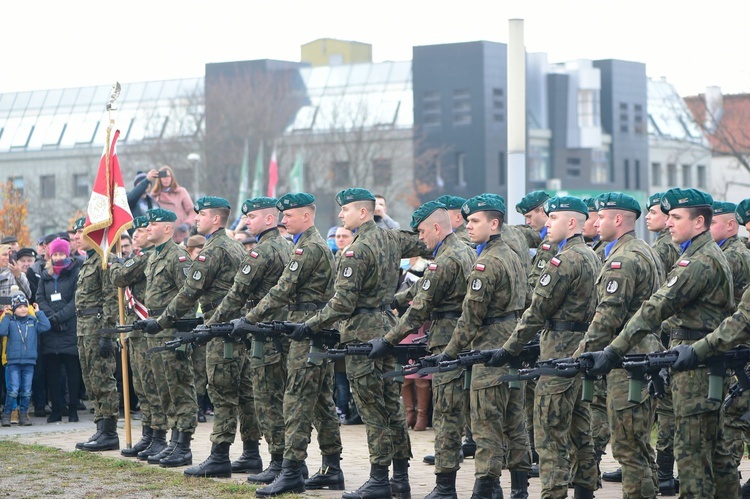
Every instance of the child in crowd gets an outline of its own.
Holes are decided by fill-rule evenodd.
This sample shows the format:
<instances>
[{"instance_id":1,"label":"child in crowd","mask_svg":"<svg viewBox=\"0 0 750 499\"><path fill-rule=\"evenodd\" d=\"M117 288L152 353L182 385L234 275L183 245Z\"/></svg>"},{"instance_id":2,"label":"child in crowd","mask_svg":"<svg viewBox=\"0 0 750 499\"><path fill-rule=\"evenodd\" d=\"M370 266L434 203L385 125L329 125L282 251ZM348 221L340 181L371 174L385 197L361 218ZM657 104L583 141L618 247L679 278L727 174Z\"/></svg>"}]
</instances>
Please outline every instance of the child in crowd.
<instances>
[{"instance_id":1,"label":"child in crowd","mask_svg":"<svg viewBox=\"0 0 750 499\"><path fill-rule=\"evenodd\" d=\"M31 397L32 380L38 352L38 335L50 330L51 326L45 314L34 304L35 315L30 315L28 299L22 293L13 297L0 322L0 336L7 337L6 350L7 363L6 368L7 394L3 413L0 422L1 426L10 426L10 416L15 400L20 394L19 415L19 426L30 426L31 422L28 413Z\"/></svg>"}]
</instances>

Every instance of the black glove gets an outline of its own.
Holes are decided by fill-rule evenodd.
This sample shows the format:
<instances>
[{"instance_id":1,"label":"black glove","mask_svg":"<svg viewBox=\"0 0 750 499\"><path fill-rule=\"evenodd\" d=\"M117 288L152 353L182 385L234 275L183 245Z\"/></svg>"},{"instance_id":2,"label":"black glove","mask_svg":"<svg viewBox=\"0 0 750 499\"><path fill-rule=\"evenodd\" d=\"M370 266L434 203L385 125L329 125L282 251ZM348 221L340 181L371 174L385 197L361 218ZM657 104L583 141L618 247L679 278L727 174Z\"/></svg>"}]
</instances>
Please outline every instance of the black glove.
<instances>
[{"instance_id":1,"label":"black glove","mask_svg":"<svg viewBox=\"0 0 750 499\"><path fill-rule=\"evenodd\" d=\"M372 339L368 343L372 344L372 349L367 358L373 360L382 358L389 354L393 347L384 337Z\"/></svg>"},{"instance_id":2,"label":"black glove","mask_svg":"<svg viewBox=\"0 0 750 499\"><path fill-rule=\"evenodd\" d=\"M140 321L139 328L143 330L146 334L154 334L158 333L163 330L163 327L154 319L151 318Z\"/></svg>"},{"instance_id":3,"label":"black glove","mask_svg":"<svg viewBox=\"0 0 750 499\"><path fill-rule=\"evenodd\" d=\"M676 371L688 371L696 369L699 365L700 361L694 349L691 345L678 345L672 349L672 351L678 353L678 358L672 367Z\"/></svg>"},{"instance_id":4,"label":"black glove","mask_svg":"<svg viewBox=\"0 0 750 499\"><path fill-rule=\"evenodd\" d=\"M52 330L61 330L60 325L59 318L55 315L53 315L48 318Z\"/></svg>"},{"instance_id":5,"label":"black glove","mask_svg":"<svg viewBox=\"0 0 750 499\"><path fill-rule=\"evenodd\" d=\"M440 354L424 357L422 360L423 365L427 367L433 367L437 366L441 362L445 362L450 361L455 359L446 353L440 353Z\"/></svg>"},{"instance_id":6,"label":"black glove","mask_svg":"<svg viewBox=\"0 0 750 499\"><path fill-rule=\"evenodd\" d=\"M229 322L233 325L232 332L229 334L233 337L238 339L244 337L245 333L245 327L248 323L246 319L243 316L242 318L234 319Z\"/></svg>"},{"instance_id":7,"label":"black glove","mask_svg":"<svg viewBox=\"0 0 750 499\"><path fill-rule=\"evenodd\" d=\"M116 354L117 348L117 343L115 339L108 337L101 337L99 340L99 356L106 359L112 357Z\"/></svg>"},{"instance_id":8,"label":"black glove","mask_svg":"<svg viewBox=\"0 0 750 499\"><path fill-rule=\"evenodd\" d=\"M512 354L503 348L494 351L491 358L484 364L489 367L501 367L507 364L513 356Z\"/></svg>"},{"instance_id":9,"label":"black glove","mask_svg":"<svg viewBox=\"0 0 750 499\"><path fill-rule=\"evenodd\" d=\"M593 367L589 370L589 374L597 376L602 375L602 376L608 374L615 366L621 357L615 352L611 348L607 347L602 351L592 352L588 352L581 354L580 359L588 360L593 363Z\"/></svg>"},{"instance_id":10,"label":"black glove","mask_svg":"<svg viewBox=\"0 0 750 499\"><path fill-rule=\"evenodd\" d=\"M291 339L293 340L300 341L309 338L313 335L313 332L309 326L305 323L302 323L295 326L293 331L291 334Z\"/></svg>"},{"instance_id":11,"label":"black glove","mask_svg":"<svg viewBox=\"0 0 750 499\"><path fill-rule=\"evenodd\" d=\"M395 297L390 304L390 309L393 310L398 310L400 307L399 303Z\"/></svg>"}]
</instances>

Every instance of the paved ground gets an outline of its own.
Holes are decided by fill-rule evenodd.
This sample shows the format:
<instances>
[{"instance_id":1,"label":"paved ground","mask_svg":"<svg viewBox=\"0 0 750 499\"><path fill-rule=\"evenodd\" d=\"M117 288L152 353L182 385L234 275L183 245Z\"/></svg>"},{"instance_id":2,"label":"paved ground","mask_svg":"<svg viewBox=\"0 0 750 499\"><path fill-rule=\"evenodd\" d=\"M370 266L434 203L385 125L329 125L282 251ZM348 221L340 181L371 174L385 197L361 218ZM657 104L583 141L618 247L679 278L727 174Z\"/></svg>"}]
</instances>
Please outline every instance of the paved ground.
<instances>
[{"instance_id":1,"label":"paved ground","mask_svg":"<svg viewBox=\"0 0 750 499\"><path fill-rule=\"evenodd\" d=\"M0 428L0 439L11 439L24 443L48 445L73 452L76 441L84 440L94 432L93 416L86 412L80 411L81 422L75 423L59 423L47 424L45 418L32 418L33 426L21 427L14 425L9 428ZM353 490L368 478L369 468L364 425L341 426L344 449L342 465L347 481L347 489ZM433 451L434 439L432 429L422 432L411 431L412 446L415 458L410 469L410 478L413 498L421 498L428 494L434 486L433 468L421 462L422 456ZM199 424L193 444L194 464L198 464L208 456L210 448L211 416L207 423ZM474 468L473 459L467 459L459 472L457 483L458 497L470 498L474 480L473 473ZM595 493L598 499L612 499L621 497L619 484L604 483L604 488ZM307 463L311 473L320 465L320 458L315 449L315 434ZM316 491L307 493L313 497L340 498L341 492ZM530 480L530 497L540 497L540 485L538 477ZM604 471L616 469L617 465L609 454L604 456L602 467ZM140 421L133 420L132 441L136 442L140 437ZM121 445L125 446L124 421L118 423ZM504 476L501 480L507 498L510 489L509 477ZM232 448L231 455L235 459L241 452L241 445L238 441ZM265 445L261 444L261 454L265 464L270 460ZM750 467L746 459L741 467L746 476L750 476ZM235 474L229 481L244 482L243 474ZM117 450L101 453L116 458L122 458ZM175 472L181 473L184 468L176 468ZM3 455L2 460L9 458Z\"/></svg>"}]
</instances>

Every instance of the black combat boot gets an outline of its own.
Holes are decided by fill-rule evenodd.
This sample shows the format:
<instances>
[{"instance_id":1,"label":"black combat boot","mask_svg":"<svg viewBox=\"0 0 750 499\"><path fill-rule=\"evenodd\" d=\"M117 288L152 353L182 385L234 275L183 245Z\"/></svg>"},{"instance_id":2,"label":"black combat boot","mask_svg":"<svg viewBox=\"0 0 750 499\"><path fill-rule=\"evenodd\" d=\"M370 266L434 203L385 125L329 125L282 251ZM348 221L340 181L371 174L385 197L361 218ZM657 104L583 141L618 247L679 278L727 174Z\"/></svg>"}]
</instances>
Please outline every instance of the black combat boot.
<instances>
[{"instance_id":1,"label":"black combat boot","mask_svg":"<svg viewBox=\"0 0 750 499\"><path fill-rule=\"evenodd\" d=\"M409 463L409 459L393 459L393 476L390 481L391 489L393 497L397 499L411 499L410 490L409 477L408 473Z\"/></svg>"},{"instance_id":2,"label":"black combat boot","mask_svg":"<svg viewBox=\"0 0 750 499\"><path fill-rule=\"evenodd\" d=\"M255 484L271 484L282 471L283 456L280 454L271 454L271 461L268 467L259 474L249 475L247 479L248 483Z\"/></svg>"},{"instance_id":3,"label":"black combat boot","mask_svg":"<svg viewBox=\"0 0 750 499\"><path fill-rule=\"evenodd\" d=\"M171 454L174 450L177 444L177 440L179 435L179 430L176 428L172 428L171 433L170 440L167 446L158 453L148 456L147 461L150 464L160 464L160 460L166 457Z\"/></svg>"},{"instance_id":4,"label":"black combat boot","mask_svg":"<svg viewBox=\"0 0 750 499\"><path fill-rule=\"evenodd\" d=\"M750 499L750 480L748 480L742 485L741 490L741 494L740 495L741 499Z\"/></svg>"},{"instance_id":5,"label":"black combat boot","mask_svg":"<svg viewBox=\"0 0 750 499\"><path fill-rule=\"evenodd\" d=\"M471 458L475 456L476 450L476 443L473 439L472 433L469 427L467 425L466 430L466 436L461 448L462 451L465 458Z\"/></svg>"},{"instance_id":6,"label":"black combat boot","mask_svg":"<svg viewBox=\"0 0 750 499\"><path fill-rule=\"evenodd\" d=\"M674 464L674 459L673 454L662 452L657 452L656 462L657 466L657 475L660 495L665 496L675 496L679 491L679 481L673 476Z\"/></svg>"},{"instance_id":7,"label":"black combat boot","mask_svg":"<svg viewBox=\"0 0 750 499\"><path fill-rule=\"evenodd\" d=\"M229 449L231 444L228 442L221 443L212 445L211 454L204 462L197 466L191 467L185 470L184 474L188 476L203 477L230 478L232 473L231 470L231 462L229 458Z\"/></svg>"},{"instance_id":8,"label":"black combat boot","mask_svg":"<svg viewBox=\"0 0 750 499\"><path fill-rule=\"evenodd\" d=\"M529 496L528 491L528 472L521 470L510 470L511 480L511 494L510 499L528 499Z\"/></svg>"},{"instance_id":9,"label":"black combat boot","mask_svg":"<svg viewBox=\"0 0 750 499\"><path fill-rule=\"evenodd\" d=\"M614 471L602 473L602 480L607 482L611 482L622 483L622 469L621 467Z\"/></svg>"},{"instance_id":10,"label":"black combat boot","mask_svg":"<svg viewBox=\"0 0 750 499\"><path fill-rule=\"evenodd\" d=\"M148 426L142 426L142 438L130 448L121 450L121 455L128 457L137 457L137 454L142 451L148 447L152 440L153 434L153 429Z\"/></svg>"},{"instance_id":11,"label":"black combat boot","mask_svg":"<svg viewBox=\"0 0 750 499\"><path fill-rule=\"evenodd\" d=\"M233 473L252 473L250 474L260 473L263 469L263 465L261 457L259 453L259 441L248 440L243 442L243 453L239 458L231 463Z\"/></svg>"},{"instance_id":12,"label":"black combat boot","mask_svg":"<svg viewBox=\"0 0 750 499\"><path fill-rule=\"evenodd\" d=\"M256 496L261 497L267 497L274 496L289 492L298 493L305 491L305 480L302 475L301 470L302 462L293 460L283 459L282 466L282 471L272 483L255 491Z\"/></svg>"},{"instance_id":13,"label":"black combat boot","mask_svg":"<svg viewBox=\"0 0 750 499\"><path fill-rule=\"evenodd\" d=\"M370 477L360 488L352 492L346 492L342 495L342 499L391 499L392 496L391 485L388 478L388 466L384 466L371 464Z\"/></svg>"},{"instance_id":14,"label":"black combat boot","mask_svg":"<svg viewBox=\"0 0 750 499\"><path fill-rule=\"evenodd\" d=\"M95 441L84 443L83 450L94 452L112 450L119 450L119 438L118 436L115 417L110 417L102 419L102 433Z\"/></svg>"},{"instance_id":15,"label":"black combat boot","mask_svg":"<svg viewBox=\"0 0 750 499\"><path fill-rule=\"evenodd\" d=\"M150 456L155 455L163 451L167 447L166 436L166 430L153 430L152 439L148 447L137 453L137 458L142 461L146 461Z\"/></svg>"},{"instance_id":16,"label":"black combat boot","mask_svg":"<svg viewBox=\"0 0 750 499\"><path fill-rule=\"evenodd\" d=\"M436 487L423 499L458 499L456 489L456 471L452 471L450 472L438 473L435 475L436 479Z\"/></svg>"},{"instance_id":17,"label":"black combat boot","mask_svg":"<svg viewBox=\"0 0 750 499\"><path fill-rule=\"evenodd\" d=\"M475 482L471 499L494 499L495 495L497 480L491 477L482 477L475 479ZM502 489L500 489L500 497L502 497Z\"/></svg>"},{"instance_id":18,"label":"black combat boot","mask_svg":"<svg viewBox=\"0 0 750 499\"><path fill-rule=\"evenodd\" d=\"M176 445L171 453L159 461L160 467L175 467L192 465L192 455L190 442L192 438L192 433L180 431L179 430Z\"/></svg>"},{"instance_id":19,"label":"black combat boot","mask_svg":"<svg viewBox=\"0 0 750 499\"><path fill-rule=\"evenodd\" d=\"M594 499L594 491L577 484L574 487L574 499Z\"/></svg>"},{"instance_id":20,"label":"black combat boot","mask_svg":"<svg viewBox=\"0 0 750 499\"><path fill-rule=\"evenodd\" d=\"M92 442L98 439L101 435L104 423L104 419L99 419L101 420L96 421L97 430L88 440L84 442L80 442L76 443L76 449L83 450L84 445L87 443Z\"/></svg>"},{"instance_id":21,"label":"black combat boot","mask_svg":"<svg viewBox=\"0 0 750 499\"><path fill-rule=\"evenodd\" d=\"M345 490L345 482L344 475L340 467L340 453L333 455L323 455L321 468L317 473L305 481L305 488L308 490L317 490L326 488L330 490Z\"/></svg>"}]
</instances>

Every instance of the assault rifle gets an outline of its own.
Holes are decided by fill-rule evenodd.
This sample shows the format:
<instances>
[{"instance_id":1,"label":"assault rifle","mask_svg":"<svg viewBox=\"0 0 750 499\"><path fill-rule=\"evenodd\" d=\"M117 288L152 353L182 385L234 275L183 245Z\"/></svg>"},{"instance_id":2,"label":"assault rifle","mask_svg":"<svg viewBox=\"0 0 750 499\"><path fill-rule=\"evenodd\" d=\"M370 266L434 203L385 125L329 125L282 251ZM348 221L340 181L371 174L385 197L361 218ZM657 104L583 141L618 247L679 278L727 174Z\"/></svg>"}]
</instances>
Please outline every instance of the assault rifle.
<instances>
[{"instance_id":1,"label":"assault rifle","mask_svg":"<svg viewBox=\"0 0 750 499\"><path fill-rule=\"evenodd\" d=\"M368 355L372 350L372 345L369 343L359 343L355 344L348 344L338 349L330 349L325 352L311 353L309 357L331 360L343 358L348 355ZM410 360L417 360L427 355L426 345L422 344L396 344L390 351L390 355L394 356L399 364L404 365Z\"/></svg>"},{"instance_id":2,"label":"assault rifle","mask_svg":"<svg viewBox=\"0 0 750 499\"><path fill-rule=\"evenodd\" d=\"M230 335L234 326L230 323L216 323L218 324L205 325L201 324L189 332L179 332L175 335L174 339L166 341L163 346L155 347L148 350L147 355L163 351L176 350L185 345L201 346L206 344L212 339L221 337L225 341L232 341ZM225 357L227 357L227 352L225 347ZM231 350L228 357L231 358Z\"/></svg>"},{"instance_id":3,"label":"assault rifle","mask_svg":"<svg viewBox=\"0 0 750 499\"><path fill-rule=\"evenodd\" d=\"M240 323L238 330L233 334L242 337L251 335L253 339L252 354L252 358L263 358L263 346L265 342L283 338L292 333L298 324L286 321L272 321L268 322L251 323L245 322ZM334 347L339 343L340 335L338 331L334 329L323 329L318 332L310 336L311 344L310 352L323 352L325 347L330 348Z\"/></svg>"},{"instance_id":4,"label":"assault rifle","mask_svg":"<svg viewBox=\"0 0 750 499\"><path fill-rule=\"evenodd\" d=\"M726 375L728 370L733 371L740 384L744 384L745 387L750 386L750 380L745 372L745 367L750 360L750 347L736 347L722 354L706 358L704 362L708 367L709 371L709 392L708 399L712 401L722 401L723 379Z\"/></svg>"},{"instance_id":5,"label":"assault rifle","mask_svg":"<svg viewBox=\"0 0 750 499\"><path fill-rule=\"evenodd\" d=\"M734 371L737 381L729 387L728 393L723 403L723 408L725 411L733 404L734 400L738 398L746 391L750 388L750 366L744 369Z\"/></svg>"},{"instance_id":6,"label":"assault rifle","mask_svg":"<svg viewBox=\"0 0 750 499\"><path fill-rule=\"evenodd\" d=\"M585 359L568 357L568 358L549 359L537 362L534 368L519 369L517 374L508 374L500 377L500 381L506 381L510 383L533 379L543 376L551 376L567 378L572 378L579 374L583 375L582 401L592 402L593 398L594 387L593 383L597 378L588 374L588 371L593 367L593 363Z\"/></svg>"},{"instance_id":7,"label":"assault rifle","mask_svg":"<svg viewBox=\"0 0 750 499\"><path fill-rule=\"evenodd\" d=\"M649 379L654 387L654 396L658 398L663 398L667 388L667 380L660 374L662 369L669 368L675 363L678 357L678 353L668 351L645 354L634 354L626 355L623 359L620 367L626 370L628 374L628 401L631 403L639 403L641 400L641 395L644 383Z\"/></svg>"},{"instance_id":8,"label":"assault rifle","mask_svg":"<svg viewBox=\"0 0 750 499\"><path fill-rule=\"evenodd\" d=\"M174 322L170 327L175 329L179 332L189 332L193 330L197 327L203 324L203 320L202 316L197 318L190 318L180 319ZM98 334L113 334L126 333L135 330L143 330L143 321L135 320L132 325L118 325L113 328L104 328L97 331Z\"/></svg>"}]
</instances>

